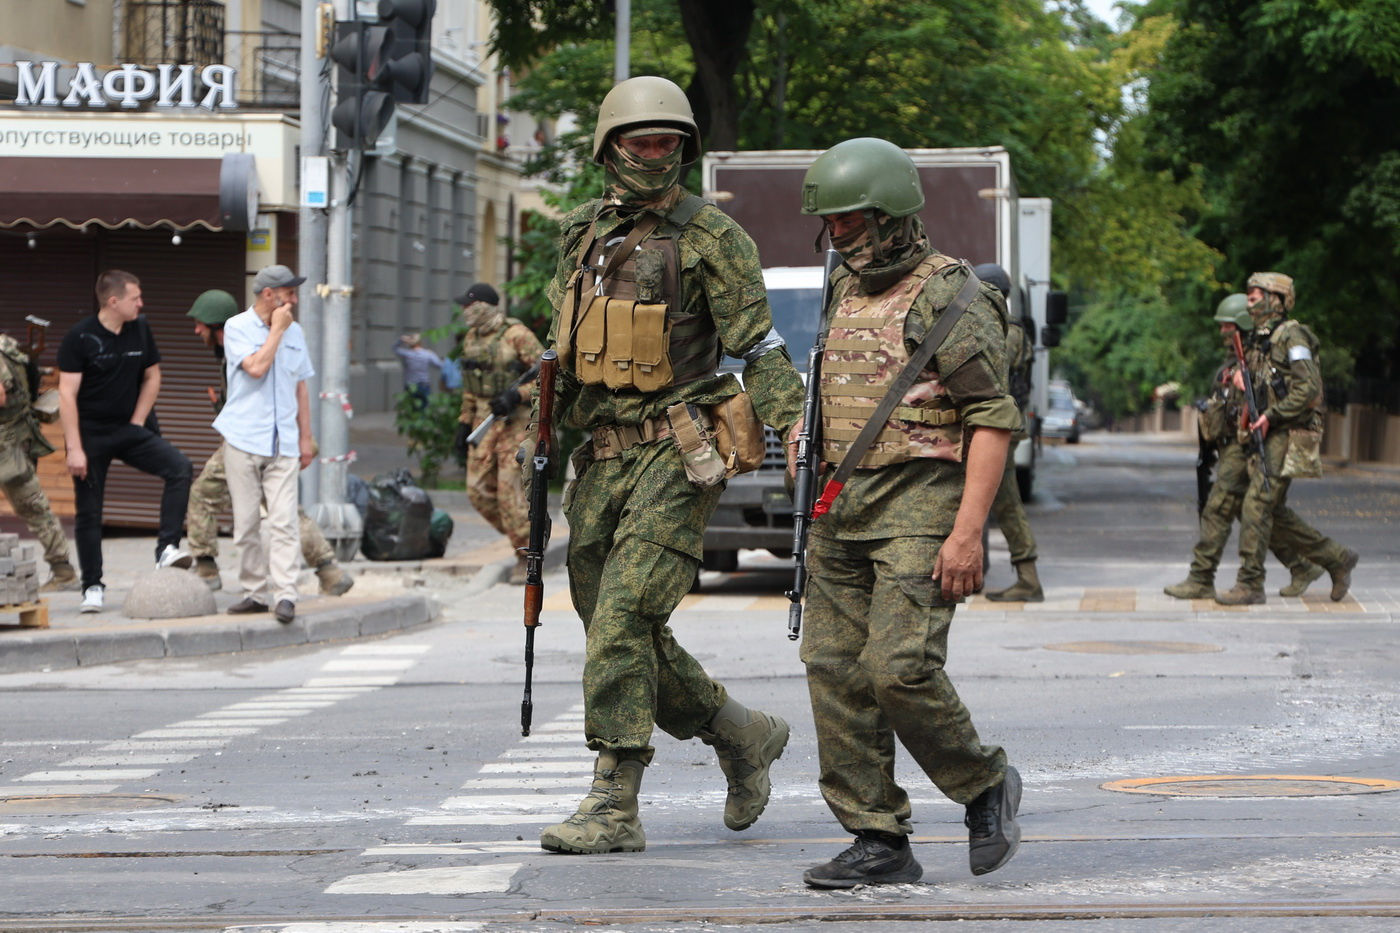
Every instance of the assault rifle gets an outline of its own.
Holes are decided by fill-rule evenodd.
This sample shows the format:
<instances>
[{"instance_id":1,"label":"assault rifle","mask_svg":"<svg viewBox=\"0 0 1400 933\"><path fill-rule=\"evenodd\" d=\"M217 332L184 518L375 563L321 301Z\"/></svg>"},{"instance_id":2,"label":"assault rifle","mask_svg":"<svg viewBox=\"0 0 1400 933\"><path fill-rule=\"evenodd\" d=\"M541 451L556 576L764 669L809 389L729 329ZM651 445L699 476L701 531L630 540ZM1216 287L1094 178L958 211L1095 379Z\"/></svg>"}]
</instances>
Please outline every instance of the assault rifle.
<instances>
[{"instance_id":1,"label":"assault rifle","mask_svg":"<svg viewBox=\"0 0 1400 933\"><path fill-rule=\"evenodd\" d=\"M466 436L466 443L472 447L476 447L494 422L497 416L492 412ZM538 362L522 374L510 387L510 389L517 389L536 378L540 373L541 368Z\"/></svg>"},{"instance_id":2,"label":"assault rifle","mask_svg":"<svg viewBox=\"0 0 1400 933\"><path fill-rule=\"evenodd\" d=\"M1270 488L1270 475L1268 461L1262 431L1250 427L1260 416L1257 400L1249 368L1246 362L1239 333L1237 329L1232 335L1233 346L1242 379L1245 408L1246 427L1250 432L1252 448L1258 453L1262 489L1267 492Z\"/></svg>"},{"instance_id":3,"label":"assault rifle","mask_svg":"<svg viewBox=\"0 0 1400 933\"><path fill-rule=\"evenodd\" d=\"M824 276L818 319L818 335L810 351L802 425L796 441L796 468L794 490L794 510L793 551L795 566L793 587L784 593L790 601L788 636L790 640L797 640L800 634L804 594L808 576L805 551L816 495L820 457L820 373L825 344L824 320L831 295L831 276L841 261L840 255L835 249L828 249L825 258Z\"/></svg>"},{"instance_id":4,"label":"assault rifle","mask_svg":"<svg viewBox=\"0 0 1400 933\"><path fill-rule=\"evenodd\" d=\"M529 736L533 710L532 695L532 681L535 629L539 627L543 598L543 560L550 533L551 520L548 508L549 461L552 452L553 412L555 397L555 379L558 357L554 348L542 353L538 366L539 383L537 429L535 451L530 463L531 481L529 499L529 534L527 546L522 550L526 561L526 577L524 597L525 658L525 678L521 714L522 736Z\"/></svg>"}]
</instances>

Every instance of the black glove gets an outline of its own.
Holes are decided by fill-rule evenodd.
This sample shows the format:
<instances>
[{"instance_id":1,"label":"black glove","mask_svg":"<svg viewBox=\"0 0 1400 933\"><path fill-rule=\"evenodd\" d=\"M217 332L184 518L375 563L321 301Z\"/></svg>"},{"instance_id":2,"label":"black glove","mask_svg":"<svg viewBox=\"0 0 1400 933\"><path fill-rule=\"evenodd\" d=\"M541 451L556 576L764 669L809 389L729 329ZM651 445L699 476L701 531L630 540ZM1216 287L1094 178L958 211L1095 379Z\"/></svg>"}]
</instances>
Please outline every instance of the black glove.
<instances>
[{"instance_id":1,"label":"black glove","mask_svg":"<svg viewBox=\"0 0 1400 933\"><path fill-rule=\"evenodd\" d=\"M522 400L519 391L514 388L510 388L491 399L489 403L490 410L497 418L507 418L514 409L520 405Z\"/></svg>"},{"instance_id":2,"label":"black glove","mask_svg":"<svg viewBox=\"0 0 1400 933\"><path fill-rule=\"evenodd\" d=\"M453 453L458 465L465 465L469 450L469 445L467 439L471 431L471 425L459 422L455 432L452 447Z\"/></svg>"}]
</instances>

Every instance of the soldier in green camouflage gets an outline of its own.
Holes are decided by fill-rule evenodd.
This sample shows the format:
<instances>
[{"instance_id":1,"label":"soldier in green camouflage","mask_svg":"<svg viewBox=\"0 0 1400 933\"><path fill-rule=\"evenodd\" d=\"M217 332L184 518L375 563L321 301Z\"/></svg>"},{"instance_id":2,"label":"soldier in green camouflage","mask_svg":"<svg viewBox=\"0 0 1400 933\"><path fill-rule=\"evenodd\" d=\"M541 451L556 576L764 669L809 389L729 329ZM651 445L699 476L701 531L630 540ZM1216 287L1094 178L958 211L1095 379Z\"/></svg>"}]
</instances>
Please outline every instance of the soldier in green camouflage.
<instances>
[{"instance_id":1,"label":"soldier in green camouflage","mask_svg":"<svg viewBox=\"0 0 1400 933\"><path fill-rule=\"evenodd\" d=\"M911 804L894 774L897 739L944 795L966 807L970 869L979 876L1005 865L1018 847L1021 779L1001 748L983 744L944 667L954 606L982 587L984 524L1006 462L1009 437L1023 419L1008 391L1004 316L998 291L983 283L827 511L813 522L810 534L806 621L801 649L817 733L822 795L844 828L856 836L853 846L803 874L807 885L823 888L915 881L923 874L909 847ZM845 261L833 276L821 377L822 461L838 464L852 451L853 427L868 422L879 401L972 274L967 265L933 250L916 213L925 203L919 175L908 155L888 141L864 138L845 141L817 157L804 178L803 213L823 216L826 232Z\"/></svg>"},{"instance_id":2,"label":"soldier in green camouflage","mask_svg":"<svg viewBox=\"0 0 1400 933\"><path fill-rule=\"evenodd\" d=\"M1200 515L1200 534L1186 580L1163 588L1166 595L1181 599L1213 599L1215 595L1214 578L1233 524L1238 519L1249 480L1246 449L1239 439L1237 430L1244 404L1242 392L1233 386L1233 375L1237 367L1233 346L1233 336L1237 331L1247 338L1252 334L1254 327L1245 295L1237 292L1221 300L1215 314L1226 349L1226 361L1217 377L1214 390L1199 420L1199 429L1204 443L1215 445L1217 452L1216 477ZM1291 579L1278 593L1285 597L1299 597L1325 570L1301 557L1286 536L1285 529L1275 527L1269 546L1277 558L1290 572Z\"/></svg>"},{"instance_id":3,"label":"soldier in green camouflage","mask_svg":"<svg viewBox=\"0 0 1400 933\"><path fill-rule=\"evenodd\" d=\"M1036 542L1029 523L1016 479L1015 451L1019 444L1030 441L1023 424L1012 433L1003 474L991 507L991 513L1007 542L1011 562L1017 574L1016 582L1003 590L985 592L986 598L992 601L1023 602L1040 602L1044 600L1043 589L1038 578ZM1029 404L1030 388L1030 371L1034 358L1034 349L1024 323L1012 317L1008 311L1006 333L1007 382L1010 393L1023 414ZM998 263L978 265L974 270L980 279L996 288L1006 303L1010 300L1011 282L1008 274Z\"/></svg>"},{"instance_id":4,"label":"soldier in green camouflage","mask_svg":"<svg viewBox=\"0 0 1400 933\"><path fill-rule=\"evenodd\" d=\"M195 560L194 571L214 591L222 588L222 580L216 559L218 554L218 516L232 509L225 470L224 447L222 443L210 456L191 487L186 522L190 550ZM225 322L240 311L236 299L228 292L215 289L201 293L187 313L195 322L195 332L220 362L221 387L216 396L210 395L217 414L226 395L227 370L223 365L223 327ZM299 532L303 559L316 573L322 595L341 596L353 586L354 578L338 565L334 550L315 521L298 508Z\"/></svg>"},{"instance_id":5,"label":"soldier in green camouflage","mask_svg":"<svg viewBox=\"0 0 1400 933\"><path fill-rule=\"evenodd\" d=\"M564 508L569 524L568 565L571 596L587 633L583 683L586 744L598 754L592 787L575 814L541 832L541 846L549 851L584 854L643 850L646 840L636 806L641 776L653 756L653 725L681 740L697 737L715 749L728 787L723 823L735 831L754 825L770 797L770 764L780 756L790 733L783 719L742 706L677 642L667 622L697 576L705 527L723 488L724 466L710 439L709 408L740 393L738 379L716 371L723 352L744 360L744 384L762 421L784 432L800 417L803 389L780 336L774 331L755 244L732 220L679 185L683 165L699 157L699 134L686 95L672 81L647 75L620 82L601 102L593 158L606 169L607 193L563 218L558 271L547 292L556 313L549 340L560 358L556 423L592 434L572 456L576 478L566 491Z\"/></svg>"},{"instance_id":6,"label":"soldier in green camouflage","mask_svg":"<svg viewBox=\"0 0 1400 933\"><path fill-rule=\"evenodd\" d=\"M53 451L39 432L31 408L31 389L27 370L29 358L12 337L0 333L0 487L15 514L24 521L43 547L45 559L50 566L51 576L41 587L41 591L57 591L76 587L79 577L71 563L67 540L38 479L35 467L37 458Z\"/></svg>"},{"instance_id":7,"label":"soldier in green camouflage","mask_svg":"<svg viewBox=\"0 0 1400 933\"><path fill-rule=\"evenodd\" d=\"M1259 416L1248 428L1262 432L1269 476L1266 490L1258 454L1249 454L1249 482L1241 510L1240 567L1234 588L1215 597L1217 602L1227 605L1264 603L1264 557L1272 536L1279 534L1291 542L1301 556L1326 569L1332 580L1330 599L1340 602L1348 591L1359 555L1312 528L1287 507L1286 499L1291 479L1321 476L1320 450L1323 398L1322 381L1317 359L1319 344L1309 327L1288 316L1294 305L1294 285L1291 276L1268 271L1249 276L1246 295L1255 330L1245 357L1261 411Z\"/></svg>"},{"instance_id":8,"label":"soldier in green camouflage","mask_svg":"<svg viewBox=\"0 0 1400 933\"><path fill-rule=\"evenodd\" d=\"M544 350L535 334L522 322L505 316L496 290L487 283L475 283L459 298L464 326L458 363L463 378L459 422L470 430L492 416L492 424L476 445L467 449L465 486L469 499L485 521L507 538L519 557L508 579L511 584L524 584L526 568L522 550L528 543L529 525L528 509L516 454L528 435L533 383L514 385L539 359Z\"/></svg>"}]
</instances>

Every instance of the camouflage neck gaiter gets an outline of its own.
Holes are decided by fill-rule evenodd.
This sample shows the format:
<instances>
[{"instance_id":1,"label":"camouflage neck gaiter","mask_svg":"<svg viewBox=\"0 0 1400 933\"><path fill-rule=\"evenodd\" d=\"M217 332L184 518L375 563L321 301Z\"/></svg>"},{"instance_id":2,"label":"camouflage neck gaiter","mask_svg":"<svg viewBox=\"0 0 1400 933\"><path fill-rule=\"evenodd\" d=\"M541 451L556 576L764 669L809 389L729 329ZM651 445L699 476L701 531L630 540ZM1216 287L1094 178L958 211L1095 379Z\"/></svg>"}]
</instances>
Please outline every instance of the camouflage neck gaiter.
<instances>
[{"instance_id":1,"label":"camouflage neck gaiter","mask_svg":"<svg viewBox=\"0 0 1400 933\"><path fill-rule=\"evenodd\" d=\"M499 330L504 321L504 313L498 306L481 301L476 301L464 307L462 312L463 322L469 330L481 334L488 334Z\"/></svg>"},{"instance_id":2,"label":"camouflage neck gaiter","mask_svg":"<svg viewBox=\"0 0 1400 933\"><path fill-rule=\"evenodd\" d=\"M864 294L876 294L885 290L900 280L931 251L921 222L916 215L900 218L891 217L879 211L873 211L877 240L870 235L868 224L840 238L832 238L832 244L842 255L846 265L857 274L861 290Z\"/></svg>"},{"instance_id":3,"label":"camouflage neck gaiter","mask_svg":"<svg viewBox=\"0 0 1400 933\"><path fill-rule=\"evenodd\" d=\"M1279 295L1266 291L1262 300L1247 308L1255 324L1256 329L1270 327L1285 316L1283 300Z\"/></svg>"},{"instance_id":4,"label":"camouflage neck gaiter","mask_svg":"<svg viewBox=\"0 0 1400 933\"><path fill-rule=\"evenodd\" d=\"M683 146L678 147L674 153L657 159L644 159L628 151L615 138L610 141L605 163L607 198L611 204L634 209L651 209L664 214L679 201L683 193L678 184L682 168Z\"/></svg>"}]
</instances>

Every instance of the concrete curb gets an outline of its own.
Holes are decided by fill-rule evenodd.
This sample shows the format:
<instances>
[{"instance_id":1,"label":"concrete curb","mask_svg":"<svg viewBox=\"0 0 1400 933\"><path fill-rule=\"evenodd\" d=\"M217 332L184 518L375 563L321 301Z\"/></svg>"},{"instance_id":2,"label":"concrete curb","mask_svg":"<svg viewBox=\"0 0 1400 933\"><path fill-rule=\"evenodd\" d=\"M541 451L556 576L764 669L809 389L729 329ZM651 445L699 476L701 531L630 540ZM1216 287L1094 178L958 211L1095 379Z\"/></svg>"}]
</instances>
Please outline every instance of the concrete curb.
<instances>
[{"instance_id":1,"label":"concrete curb","mask_svg":"<svg viewBox=\"0 0 1400 933\"><path fill-rule=\"evenodd\" d=\"M441 616L440 605L429 595L392 596L372 603L304 611L291 624L282 625L269 615L252 618L200 617L210 621L201 625L189 624L200 620L161 620L121 630L68 633L58 629L6 633L0 639L0 674L71 668L139 659L209 655L374 636L425 624Z\"/></svg>"}]
</instances>

